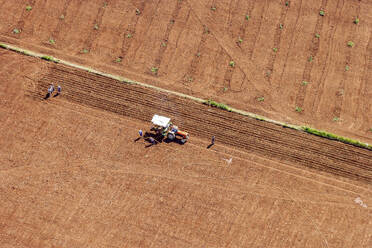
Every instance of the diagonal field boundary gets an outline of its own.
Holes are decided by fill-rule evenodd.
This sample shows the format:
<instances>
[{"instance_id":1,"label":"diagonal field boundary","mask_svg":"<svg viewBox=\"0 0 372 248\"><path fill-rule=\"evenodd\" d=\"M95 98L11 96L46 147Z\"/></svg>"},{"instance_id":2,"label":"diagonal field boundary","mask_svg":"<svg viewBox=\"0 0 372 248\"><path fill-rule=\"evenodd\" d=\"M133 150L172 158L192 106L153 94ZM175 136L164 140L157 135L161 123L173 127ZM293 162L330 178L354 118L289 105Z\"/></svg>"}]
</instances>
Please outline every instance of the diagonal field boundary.
<instances>
[{"instance_id":1,"label":"diagonal field boundary","mask_svg":"<svg viewBox=\"0 0 372 248\"><path fill-rule=\"evenodd\" d=\"M120 76L102 72L89 67L84 66L73 63L50 56L43 54L24 49L10 44L0 43L0 48L2 48L19 53L29 56L40 58L49 61L69 66L78 69L82 70L109 78L125 83L130 84L137 85L155 90L161 92L177 96L194 101L199 103L206 104L210 105L211 101L210 100L206 100L188 95L154 86L152 85L139 82ZM277 125L288 128L306 132L314 135L333 140L339 141L343 143L352 145L370 150L372 150L372 146L367 143L362 142L345 137L340 136L324 131L317 130L310 127L294 125L278 121L259 115L249 112L237 109L221 104L216 103L212 101L212 106L220 107L223 106L222 108L231 112L239 114L245 116Z\"/></svg>"}]
</instances>

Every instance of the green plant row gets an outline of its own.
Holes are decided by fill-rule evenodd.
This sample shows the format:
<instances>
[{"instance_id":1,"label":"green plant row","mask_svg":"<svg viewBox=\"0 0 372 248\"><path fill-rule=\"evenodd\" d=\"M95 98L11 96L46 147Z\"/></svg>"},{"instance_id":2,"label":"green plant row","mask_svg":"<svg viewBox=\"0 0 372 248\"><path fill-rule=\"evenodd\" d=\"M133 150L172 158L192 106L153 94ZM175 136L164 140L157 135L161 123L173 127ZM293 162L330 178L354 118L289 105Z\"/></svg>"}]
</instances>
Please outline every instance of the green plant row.
<instances>
[{"instance_id":1,"label":"green plant row","mask_svg":"<svg viewBox=\"0 0 372 248\"><path fill-rule=\"evenodd\" d=\"M321 131L316 129L305 126L303 126L302 129L304 131L310 134L311 134L329 139L339 141L343 143L350 144L355 146L372 150L372 146L368 144L363 143L359 141L344 137L333 134L325 131Z\"/></svg>"},{"instance_id":2,"label":"green plant row","mask_svg":"<svg viewBox=\"0 0 372 248\"><path fill-rule=\"evenodd\" d=\"M47 56L45 55L41 57L41 59L54 62L57 63L59 63L59 60L51 56Z\"/></svg>"},{"instance_id":3,"label":"green plant row","mask_svg":"<svg viewBox=\"0 0 372 248\"><path fill-rule=\"evenodd\" d=\"M218 108L231 112L233 110L230 107L224 104L216 102L210 99L204 102L205 105L206 103L206 105Z\"/></svg>"}]
</instances>

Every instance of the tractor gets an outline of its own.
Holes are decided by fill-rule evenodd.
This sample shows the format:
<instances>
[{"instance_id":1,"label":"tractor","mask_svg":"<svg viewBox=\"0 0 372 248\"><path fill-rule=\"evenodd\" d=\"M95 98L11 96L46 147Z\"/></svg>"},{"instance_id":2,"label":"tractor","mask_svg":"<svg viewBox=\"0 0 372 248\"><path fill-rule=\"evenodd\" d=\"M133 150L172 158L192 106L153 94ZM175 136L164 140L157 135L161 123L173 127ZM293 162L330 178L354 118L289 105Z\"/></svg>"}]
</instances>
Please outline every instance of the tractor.
<instances>
[{"instance_id":1,"label":"tractor","mask_svg":"<svg viewBox=\"0 0 372 248\"><path fill-rule=\"evenodd\" d=\"M177 126L172 123L170 118L162 116L157 115L155 114L152 119L152 122L153 126L150 131L154 131L157 135L170 141L174 141L177 138L178 141L182 144L186 143L189 138L189 134L187 132L181 131L179 130Z\"/></svg>"}]
</instances>

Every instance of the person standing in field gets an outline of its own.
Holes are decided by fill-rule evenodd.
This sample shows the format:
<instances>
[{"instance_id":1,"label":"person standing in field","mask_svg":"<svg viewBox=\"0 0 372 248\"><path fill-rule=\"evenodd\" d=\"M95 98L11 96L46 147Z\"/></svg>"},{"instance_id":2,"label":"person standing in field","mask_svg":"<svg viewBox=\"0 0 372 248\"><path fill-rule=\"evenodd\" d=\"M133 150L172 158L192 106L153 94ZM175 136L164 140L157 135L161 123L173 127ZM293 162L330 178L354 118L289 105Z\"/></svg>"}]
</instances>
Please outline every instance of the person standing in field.
<instances>
[{"instance_id":1,"label":"person standing in field","mask_svg":"<svg viewBox=\"0 0 372 248\"><path fill-rule=\"evenodd\" d=\"M48 93L50 97L54 91L54 86L55 85L51 84L48 89Z\"/></svg>"},{"instance_id":2,"label":"person standing in field","mask_svg":"<svg viewBox=\"0 0 372 248\"><path fill-rule=\"evenodd\" d=\"M57 88L57 94L58 96L61 92L61 88L62 89L60 85L58 85Z\"/></svg>"},{"instance_id":3,"label":"person standing in field","mask_svg":"<svg viewBox=\"0 0 372 248\"><path fill-rule=\"evenodd\" d=\"M214 145L215 141L215 136L212 136L211 141L211 145Z\"/></svg>"},{"instance_id":4,"label":"person standing in field","mask_svg":"<svg viewBox=\"0 0 372 248\"><path fill-rule=\"evenodd\" d=\"M141 130L139 130L139 136L142 137L143 135L143 131Z\"/></svg>"}]
</instances>

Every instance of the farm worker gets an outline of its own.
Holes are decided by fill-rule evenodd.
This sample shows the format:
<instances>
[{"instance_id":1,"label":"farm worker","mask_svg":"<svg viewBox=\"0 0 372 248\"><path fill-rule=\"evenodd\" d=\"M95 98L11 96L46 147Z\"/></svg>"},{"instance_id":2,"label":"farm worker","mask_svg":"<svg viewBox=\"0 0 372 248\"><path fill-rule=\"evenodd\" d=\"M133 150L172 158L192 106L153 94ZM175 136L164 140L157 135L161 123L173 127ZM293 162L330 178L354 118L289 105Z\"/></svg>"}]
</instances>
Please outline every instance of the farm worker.
<instances>
[{"instance_id":1,"label":"farm worker","mask_svg":"<svg viewBox=\"0 0 372 248\"><path fill-rule=\"evenodd\" d=\"M60 94L61 93L61 89L62 89L60 85L58 85L57 89L57 93Z\"/></svg>"},{"instance_id":2,"label":"farm worker","mask_svg":"<svg viewBox=\"0 0 372 248\"><path fill-rule=\"evenodd\" d=\"M48 89L48 93L51 95L54 91L54 86L52 83Z\"/></svg>"},{"instance_id":3,"label":"farm worker","mask_svg":"<svg viewBox=\"0 0 372 248\"><path fill-rule=\"evenodd\" d=\"M215 136L212 136L211 143L213 146L215 142Z\"/></svg>"},{"instance_id":4,"label":"farm worker","mask_svg":"<svg viewBox=\"0 0 372 248\"><path fill-rule=\"evenodd\" d=\"M142 137L143 135L143 131L141 130L139 130L139 136Z\"/></svg>"}]
</instances>

